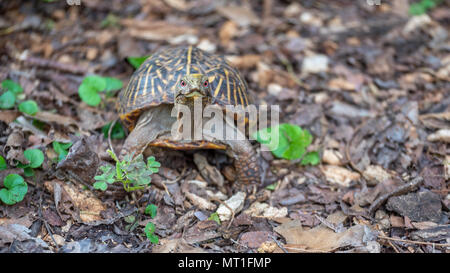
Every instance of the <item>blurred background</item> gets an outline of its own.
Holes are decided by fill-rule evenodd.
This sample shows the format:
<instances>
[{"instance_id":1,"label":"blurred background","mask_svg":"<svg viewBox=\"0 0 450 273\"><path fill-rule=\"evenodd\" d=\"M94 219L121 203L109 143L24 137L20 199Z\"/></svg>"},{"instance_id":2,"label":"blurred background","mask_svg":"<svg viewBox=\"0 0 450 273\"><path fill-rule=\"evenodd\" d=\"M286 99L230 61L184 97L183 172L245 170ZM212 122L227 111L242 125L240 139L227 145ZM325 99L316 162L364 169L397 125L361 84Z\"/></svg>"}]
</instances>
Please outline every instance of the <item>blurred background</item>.
<instances>
[{"instance_id":1,"label":"blurred background","mask_svg":"<svg viewBox=\"0 0 450 273\"><path fill-rule=\"evenodd\" d=\"M114 107L118 90L101 95L100 107L92 107L79 98L78 89L85 76L93 74L117 78L126 85L139 61L161 47L184 45L194 45L208 52L222 55L242 73L258 103L281 106L280 122L295 124L310 131L315 138L310 149L320 151L320 166L300 166L295 162L277 158L269 152L260 153L266 162L266 185L278 182L282 185L270 198L271 204L289 206L289 217L311 226L319 224L315 218L299 213L299 207L328 213L343 209L345 204L364 210L379 196L392 190L419 175L425 178L423 188L432 192L434 200L442 204L433 216L413 220L448 224L450 197L448 193L450 133L450 2L437 0L333 0L288 1L278 0L219 1L215 0L116 0L106 1L84 0L38 0L32 1L0 1L0 82L10 78L23 88L23 97L35 101L41 111L28 123L13 125L20 112L13 109L0 111L0 147L5 147L8 136L16 129L28 132L21 146L45 148L53 141L69 142L71 135L97 136L105 134L104 127L117 117ZM389 222L405 229L407 212L397 210L398 215ZM97 151L101 159L107 160L107 138L101 138ZM209 156L210 162L227 176L222 164L227 160ZM181 165L162 166L179 174ZM113 138L113 144L118 151L124 140ZM50 150L45 154L50 158L55 156ZM189 166L193 167L192 158L188 158Z\"/></svg>"}]
</instances>

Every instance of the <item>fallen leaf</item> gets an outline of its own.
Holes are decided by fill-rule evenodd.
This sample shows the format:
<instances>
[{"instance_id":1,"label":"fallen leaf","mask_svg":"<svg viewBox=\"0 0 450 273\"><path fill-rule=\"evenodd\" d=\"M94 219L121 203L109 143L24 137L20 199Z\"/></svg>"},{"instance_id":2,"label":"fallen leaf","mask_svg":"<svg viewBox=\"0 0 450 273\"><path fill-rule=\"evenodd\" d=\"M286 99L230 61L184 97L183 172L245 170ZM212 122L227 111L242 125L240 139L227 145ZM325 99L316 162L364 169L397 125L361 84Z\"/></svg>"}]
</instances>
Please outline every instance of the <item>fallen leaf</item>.
<instances>
[{"instance_id":1,"label":"fallen leaf","mask_svg":"<svg viewBox=\"0 0 450 273\"><path fill-rule=\"evenodd\" d=\"M341 186L348 187L350 186L350 182L355 181L359 181L360 179L360 174L355 172L350 171L342 167L330 165L324 165L326 166L321 166L321 170L324 174L326 178L329 182L337 184Z\"/></svg>"}]
</instances>

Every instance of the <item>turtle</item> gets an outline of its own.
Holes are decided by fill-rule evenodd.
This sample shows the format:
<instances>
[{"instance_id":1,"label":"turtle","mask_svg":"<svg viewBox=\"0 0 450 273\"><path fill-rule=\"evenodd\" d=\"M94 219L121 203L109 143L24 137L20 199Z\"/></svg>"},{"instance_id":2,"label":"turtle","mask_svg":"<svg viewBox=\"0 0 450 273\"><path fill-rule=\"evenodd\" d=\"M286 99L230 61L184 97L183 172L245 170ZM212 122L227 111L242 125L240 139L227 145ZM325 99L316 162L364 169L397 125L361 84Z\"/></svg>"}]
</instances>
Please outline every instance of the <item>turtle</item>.
<instances>
[{"instance_id":1,"label":"turtle","mask_svg":"<svg viewBox=\"0 0 450 273\"><path fill-rule=\"evenodd\" d=\"M162 147L179 150L216 149L223 150L234 159L237 181L246 184L257 184L261 182L261 175L258 155L247 137L240 140L223 140L207 137L200 139L175 139L171 133L171 128L179 117L170 115L176 105L184 105L192 108L195 101L200 102L203 108L208 105L217 107L223 110L227 105L240 106L246 106L254 103L254 99L248 91L248 85L238 71L227 62L224 57L206 52L193 46L182 46L171 48L163 48L153 53L133 74L126 88L122 89L119 94L116 107L121 121L128 129L129 133L120 153L122 157L127 154L139 154L149 147ZM238 129L235 122L229 122L225 122L225 128L242 134Z\"/></svg>"}]
</instances>

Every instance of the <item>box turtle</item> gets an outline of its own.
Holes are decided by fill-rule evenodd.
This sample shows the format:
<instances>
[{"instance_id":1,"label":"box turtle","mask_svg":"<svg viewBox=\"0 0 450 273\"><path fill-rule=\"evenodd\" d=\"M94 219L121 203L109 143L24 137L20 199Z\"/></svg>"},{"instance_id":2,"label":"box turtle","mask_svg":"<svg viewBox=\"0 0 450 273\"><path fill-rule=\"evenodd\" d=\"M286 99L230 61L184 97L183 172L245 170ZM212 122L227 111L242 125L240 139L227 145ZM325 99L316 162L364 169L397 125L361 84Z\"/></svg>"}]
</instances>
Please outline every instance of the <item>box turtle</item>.
<instances>
[{"instance_id":1,"label":"box turtle","mask_svg":"<svg viewBox=\"0 0 450 273\"><path fill-rule=\"evenodd\" d=\"M130 132L122 148L121 156L131 153L135 155L143 153L146 148L154 146L182 150L207 149L217 149L226 150L227 154L233 157L238 181L242 183L260 183L261 178L257 155L245 134L243 140L225 140L204 136L199 140L174 139L171 133L172 126L179 117L171 115L173 106L181 104L193 107L194 100L202 102L202 106L211 105L225 109L226 105L245 106L254 103L247 89L247 84L237 70L229 65L223 57L207 53L197 48L190 46L165 49L157 51L142 64L133 74L126 88L119 93L117 107L120 119ZM235 122L227 122L225 118L224 129L236 133L240 133Z\"/></svg>"}]
</instances>

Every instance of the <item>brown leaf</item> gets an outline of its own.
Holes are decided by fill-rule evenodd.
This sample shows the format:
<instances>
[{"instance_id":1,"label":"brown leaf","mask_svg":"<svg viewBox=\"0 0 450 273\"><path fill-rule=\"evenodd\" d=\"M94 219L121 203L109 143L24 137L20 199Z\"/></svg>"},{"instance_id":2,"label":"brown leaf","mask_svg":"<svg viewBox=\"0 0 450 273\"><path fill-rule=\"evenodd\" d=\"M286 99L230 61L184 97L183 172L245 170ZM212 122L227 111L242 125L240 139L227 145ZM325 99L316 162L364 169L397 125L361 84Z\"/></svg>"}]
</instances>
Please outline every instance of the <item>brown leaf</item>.
<instances>
[{"instance_id":1,"label":"brown leaf","mask_svg":"<svg viewBox=\"0 0 450 273\"><path fill-rule=\"evenodd\" d=\"M268 231L253 231L251 232L247 232L241 235L239 242L243 245L245 245L250 248L258 248L262 245L261 244L265 242L272 241L271 235L273 235L273 233Z\"/></svg>"},{"instance_id":2,"label":"brown leaf","mask_svg":"<svg viewBox=\"0 0 450 273\"><path fill-rule=\"evenodd\" d=\"M260 20L255 14L249 7L235 6L220 6L216 9L219 14L220 14L232 21L241 26L258 25L260 22Z\"/></svg>"},{"instance_id":3,"label":"brown leaf","mask_svg":"<svg viewBox=\"0 0 450 273\"><path fill-rule=\"evenodd\" d=\"M21 115L20 112L13 110L4 110L0 111L0 121L2 121L8 124L14 121L17 117Z\"/></svg>"}]
</instances>

